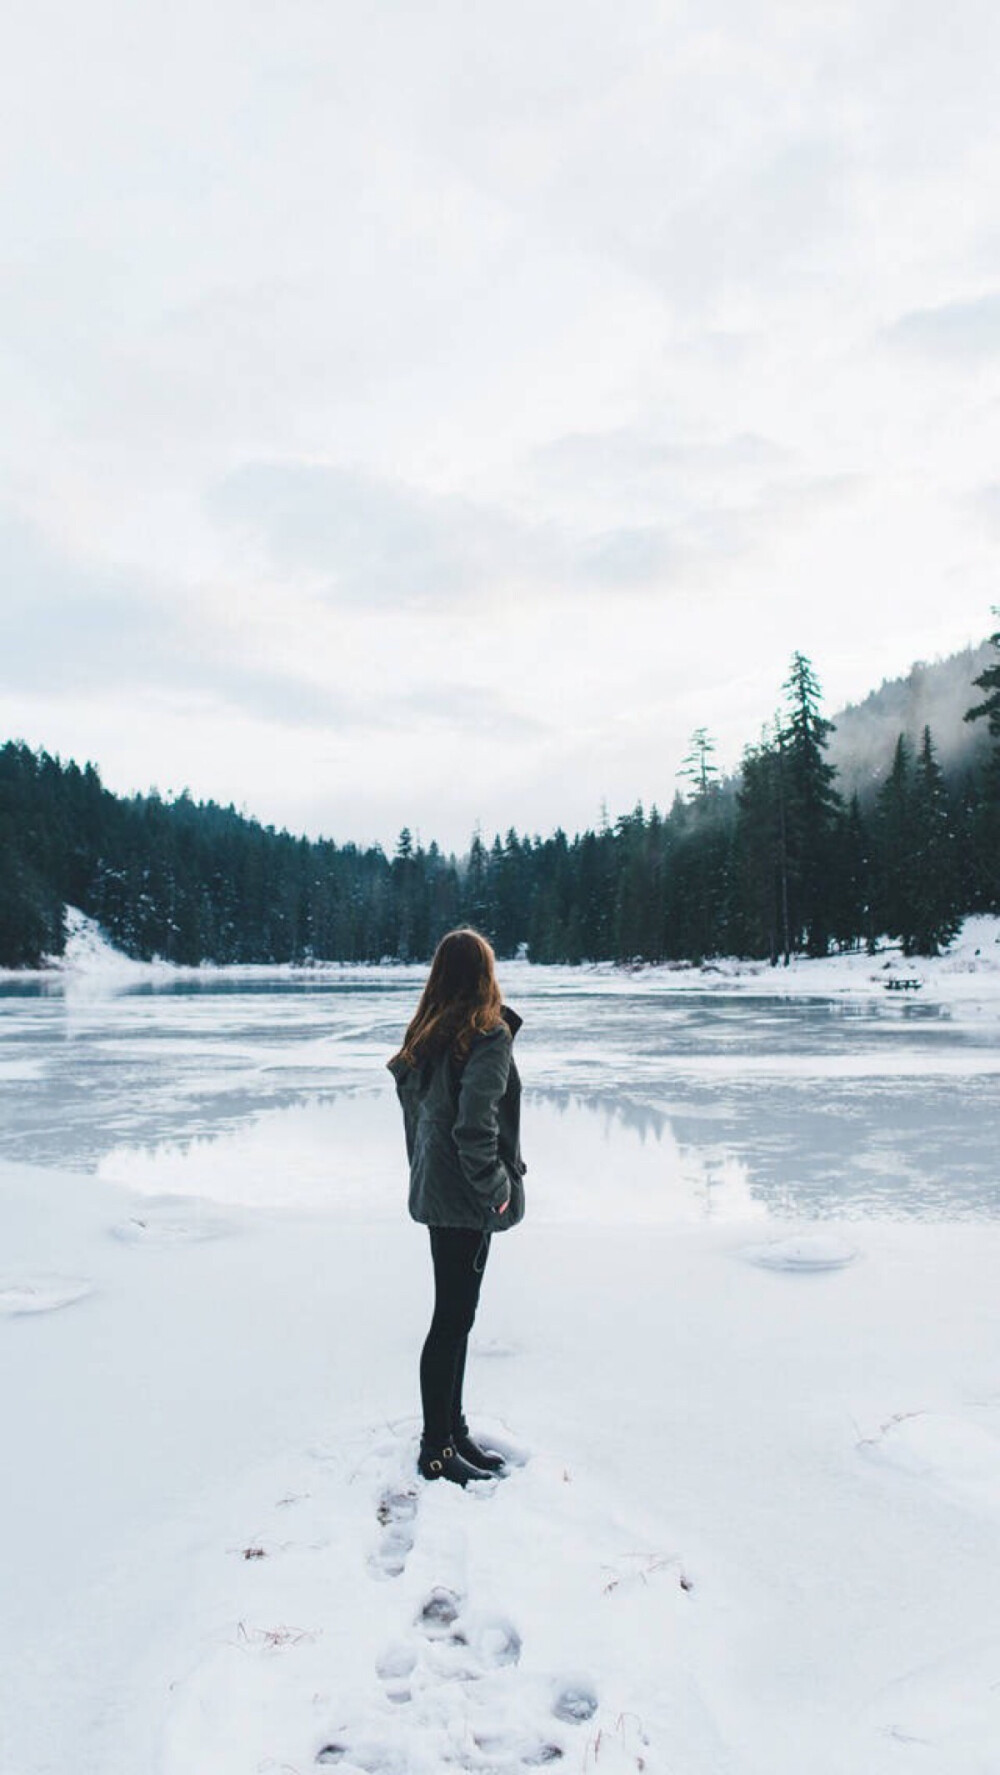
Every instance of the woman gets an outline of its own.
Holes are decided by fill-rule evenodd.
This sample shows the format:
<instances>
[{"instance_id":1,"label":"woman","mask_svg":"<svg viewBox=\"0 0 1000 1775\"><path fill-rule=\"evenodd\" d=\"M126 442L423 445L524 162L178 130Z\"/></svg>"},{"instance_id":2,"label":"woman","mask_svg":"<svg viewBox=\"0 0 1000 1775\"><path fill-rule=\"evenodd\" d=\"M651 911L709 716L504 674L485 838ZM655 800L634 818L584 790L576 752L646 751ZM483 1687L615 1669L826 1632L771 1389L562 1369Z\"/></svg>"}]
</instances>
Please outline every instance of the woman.
<instances>
[{"instance_id":1,"label":"woman","mask_svg":"<svg viewBox=\"0 0 1000 1775\"><path fill-rule=\"evenodd\" d=\"M504 1461L472 1439L463 1412L462 1396L468 1338L475 1316L492 1233L517 1223L524 1213L523 1164L519 1141L520 1085L511 1046L522 1019L503 1005L490 944L473 929L458 929L443 937L434 956L429 976L400 1051L388 1062L401 1101L410 1171L409 1210L413 1219L428 1225L435 1282L434 1312L419 1364L424 1424L418 1467L425 1479L445 1479L462 1486L504 1471Z\"/></svg>"}]
</instances>

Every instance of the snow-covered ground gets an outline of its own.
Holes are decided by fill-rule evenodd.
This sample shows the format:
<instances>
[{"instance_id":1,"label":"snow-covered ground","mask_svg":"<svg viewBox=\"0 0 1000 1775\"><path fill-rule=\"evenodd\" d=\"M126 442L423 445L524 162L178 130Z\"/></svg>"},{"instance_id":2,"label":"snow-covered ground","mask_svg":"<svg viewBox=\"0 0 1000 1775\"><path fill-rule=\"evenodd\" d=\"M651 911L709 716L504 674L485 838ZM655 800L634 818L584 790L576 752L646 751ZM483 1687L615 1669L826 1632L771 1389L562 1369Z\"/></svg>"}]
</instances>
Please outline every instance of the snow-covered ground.
<instances>
[{"instance_id":1,"label":"snow-covered ground","mask_svg":"<svg viewBox=\"0 0 1000 1775\"><path fill-rule=\"evenodd\" d=\"M787 967L727 957L700 965L587 963L578 968L545 968L544 975L554 983L561 975L574 984L586 973L599 977L607 990L616 983L627 992L638 976L654 991L732 991L769 996L867 994L889 990L925 992L937 1000L994 999L1000 1008L1000 916L978 914L965 919L959 933L946 952L936 957L903 958L898 946L883 940L876 954L853 952L817 959L793 957ZM370 978L371 967L319 962L301 967L250 964L219 968L207 964L199 968L181 967L159 960L138 963L113 948L93 920L73 907L67 909L67 938L64 955L51 958L43 970L0 970L0 980L58 978L72 988L98 984L102 990L220 977L249 982L285 977ZM530 963L506 962L503 976L512 982L540 974ZM420 980L426 970L387 962L387 969Z\"/></svg>"},{"instance_id":2,"label":"snow-covered ground","mask_svg":"<svg viewBox=\"0 0 1000 1775\"><path fill-rule=\"evenodd\" d=\"M676 1775L995 1775L1000 1734L1000 1312L997 1178L1000 975L997 923L980 922L911 989L884 991L880 956L720 974L503 969L508 997L529 1012L521 1042L530 1217L491 1252L469 1374L474 1423L511 1453L511 1477L469 1495L414 1480L416 1358L430 1302L425 1234L404 1219L401 1137L382 1062L410 1005L419 970L359 970L311 984L124 974L85 930L63 978L0 987L0 1333L4 1458L0 1465L0 1767L5 1775L288 1775L335 1763L349 1775L538 1768Z\"/></svg>"}]
</instances>

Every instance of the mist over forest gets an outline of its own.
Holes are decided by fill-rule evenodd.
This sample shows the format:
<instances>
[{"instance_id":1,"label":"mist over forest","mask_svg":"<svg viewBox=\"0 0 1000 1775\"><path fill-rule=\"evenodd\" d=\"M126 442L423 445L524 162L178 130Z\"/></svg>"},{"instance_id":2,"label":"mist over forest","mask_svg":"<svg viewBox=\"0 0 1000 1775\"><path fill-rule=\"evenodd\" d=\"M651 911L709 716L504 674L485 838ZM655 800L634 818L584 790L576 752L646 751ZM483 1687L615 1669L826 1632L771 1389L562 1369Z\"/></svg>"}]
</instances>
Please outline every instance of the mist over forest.
<instances>
[{"instance_id":1,"label":"mist over forest","mask_svg":"<svg viewBox=\"0 0 1000 1775\"><path fill-rule=\"evenodd\" d=\"M990 664L992 649L989 640L931 663L917 661L904 676L886 680L859 703L848 706L836 714L827 756L838 772L840 790L844 796L872 794L888 772L900 732L916 752L925 726L931 729L939 762L947 773L984 764L991 746L985 723L967 723L964 717L970 702L970 685Z\"/></svg>"}]
</instances>

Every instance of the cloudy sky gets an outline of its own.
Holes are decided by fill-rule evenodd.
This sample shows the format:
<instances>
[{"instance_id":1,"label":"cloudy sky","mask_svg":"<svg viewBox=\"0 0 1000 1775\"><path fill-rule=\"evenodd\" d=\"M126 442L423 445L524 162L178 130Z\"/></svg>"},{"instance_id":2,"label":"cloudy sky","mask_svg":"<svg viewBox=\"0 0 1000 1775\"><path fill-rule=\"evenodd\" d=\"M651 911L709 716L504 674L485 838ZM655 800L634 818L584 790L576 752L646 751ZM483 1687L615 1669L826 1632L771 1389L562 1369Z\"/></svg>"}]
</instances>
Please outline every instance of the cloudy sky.
<instances>
[{"instance_id":1,"label":"cloudy sky","mask_svg":"<svg viewBox=\"0 0 1000 1775\"><path fill-rule=\"evenodd\" d=\"M836 0L609 0L401 1L259 0L14 0L0 70L0 474L0 734L98 763L109 786L209 795L295 829L390 844L403 823L462 849L471 829L572 830L645 801L668 805L691 730L706 725L730 764L773 711L793 648L812 656L832 708L930 656L982 639L1000 595L1000 11L992 1Z\"/></svg>"}]
</instances>

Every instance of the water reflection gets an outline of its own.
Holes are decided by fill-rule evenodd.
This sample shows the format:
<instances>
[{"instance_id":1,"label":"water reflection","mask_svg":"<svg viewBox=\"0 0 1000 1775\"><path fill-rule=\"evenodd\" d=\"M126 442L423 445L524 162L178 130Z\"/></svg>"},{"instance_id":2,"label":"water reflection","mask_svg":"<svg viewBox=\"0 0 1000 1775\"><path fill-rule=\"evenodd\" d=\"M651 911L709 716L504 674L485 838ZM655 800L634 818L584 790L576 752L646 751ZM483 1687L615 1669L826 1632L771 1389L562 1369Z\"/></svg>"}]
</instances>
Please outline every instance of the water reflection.
<instances>
[{"instance_id":1,"label":"water reflection","mask_svg":"<svg viewBox=\"0 0 1000 1775\"><path fill-rule=\"evenodd\" d=\"M357 1221L396 1219L405 1209L407 1178L399 1113L391 1087L337 1092L332 1098L267 1109L237 1127L215 1129L159 1142L119 1142L101 1156L96 1170L101 1178L160 1201L173 1197L256 1207L310 1209ZM527 1185L532 1218L547 1223L654 1223L758 1216L766 1207L751 1191L746 1170L735 1154L681 1144L666 1113L610 1095L599 1102L566 1092L540 1092L526 1100L524 1123L529 1165Z\"/></svg>"},{"instance_id":2,"label":"water reflection","mask_svg":"<svg viewBox=\"0 0 1000 1775\"><path fill-rule=\"evenodd\" d=\"M508 990L527 1020L517 1042L525 1085L525 1142L536 1213L628 1218L768 1212L811 1216L997 1217L1000 1198L995 1154L1000 1150L1000 1040L996 1024L927 1002L761 999L688 991L657 994L626 981L524 970ZM359 979L187 981L100 998L42 994L7 983L0 1001L0 1158L149 1177L149 1189L217 1189L234 1200L239 1176L248 1200L322 1202L337 1177L344 1203L398 1213L400 1149L396 1110L384 1065L410 1015L421 970L379 970Z\"/></svg>"}]
</instances>

